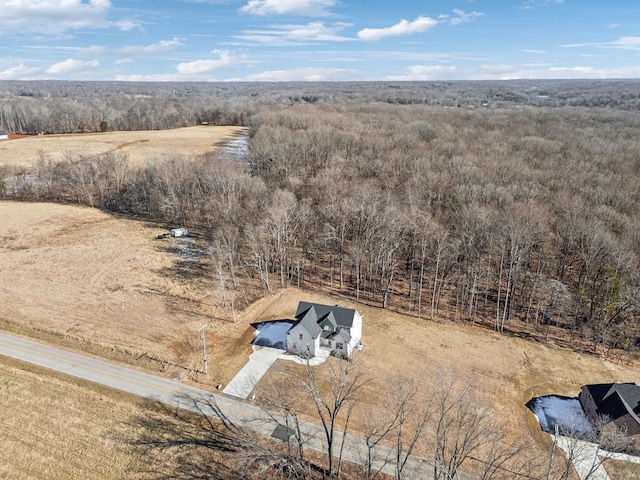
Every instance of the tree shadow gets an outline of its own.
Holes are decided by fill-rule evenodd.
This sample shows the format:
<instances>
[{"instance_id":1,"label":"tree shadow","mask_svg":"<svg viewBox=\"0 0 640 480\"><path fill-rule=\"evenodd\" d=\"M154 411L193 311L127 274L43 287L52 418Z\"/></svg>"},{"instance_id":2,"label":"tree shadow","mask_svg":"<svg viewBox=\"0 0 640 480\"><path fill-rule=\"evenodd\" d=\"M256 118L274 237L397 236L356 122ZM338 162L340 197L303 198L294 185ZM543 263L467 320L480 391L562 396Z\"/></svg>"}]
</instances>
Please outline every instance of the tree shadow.
<instances>
[{"instance_id":1,"label":"tree shadow","mask_svg":"<svg viewBox=\"0 0 640 480\"><path fill-rule=\"evenodd\" d=\"M169 406L160 402L153 402L151 412L133 417L129 423L129 433L125 441L141 458L148 459L141 472L150 478L164 479L168 478L186 480L208 479L215 480L234 480L242 478L234 469L233 455L246 446L246 436L243 431L228 420L213 401L207 400L195 399L185 398L185 407L196 411Z\"/></svg>"},{"instance_id":2,"label":"tree shadow","mask_svg":"<svg viewBox=\"0 0 640 480\"><path fill-rule=\"evenodd\" d=\"M196 398L185 396L180 399L181 408L153 401L147 413L133 417L129 422L124 442L130 446L145 463L136 473L153 479L205 480L278 479L323 479L326 472L317 462L304 460L289 454L277 437L268 438L236 424L227 417L216 404L214 395Z\"/></svg>"},{"instance_id":3,"label":"tree shadow","mask_svg":"<svg viewBox=\"0 0 640 480\"><path fill-rule=\"evenodd\" d=\"M170 238L166 240L171 243L164 244L158 247L161 251L171 254L175 259L171 267L161 269L157 272L165 276L187 280L201 279L209 277L212 274L206 262L207 256L206 248L190 237L182 238Z\"/></svg>"}]
</instances>

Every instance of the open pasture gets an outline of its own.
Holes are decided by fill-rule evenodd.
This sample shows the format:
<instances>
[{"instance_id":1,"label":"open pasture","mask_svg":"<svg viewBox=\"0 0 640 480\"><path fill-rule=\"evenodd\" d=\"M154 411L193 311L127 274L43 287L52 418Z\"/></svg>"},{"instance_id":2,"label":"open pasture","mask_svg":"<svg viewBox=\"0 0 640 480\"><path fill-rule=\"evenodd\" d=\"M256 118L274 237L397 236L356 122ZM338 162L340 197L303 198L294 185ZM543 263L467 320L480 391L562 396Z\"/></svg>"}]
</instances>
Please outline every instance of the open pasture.
<instances>
[{"instance_id":1,"label":"open pasture","mask_svg":"<svg viewBox=\"0 0 640 480\"><path fill-rule=\"evenodd\" d=\"M57 162L69 157L85 156L92 157L111 152L119 152L127 154L131 166L147 164L147 162L172 156L193 157L215 151L236 135L243 131L242 127L196 126L167 130L107 132L102 133L30 136L16 139L0 141L0 165L16 165L27 169L35 165L42 154Z\"/></svg>"},{"instance_id":2,"label":"open pasture","mask_svg":"<svg viewBox=\"0 0 640 480\"><path fill-rule=\"evenodd\" d=\"M0 324L6 329L54 343L59 343L150 369L162 374L195 378L202 367L202 350L198 330L203 324L209 324L207 331L211 364L222 365L207 380L212 384L228 381L245 361L234 352L236 347L249 352L249 345L237 341L246 327L215 309L210 278L206 275L207 257L200 258L201 269L189 260L193 244L175 238L155 239L159 234L169 232L166 228L111 216L95 209L43 203L0 202L0 217L4 226L0 239L0 296L3 306L0 316Z\"/></svg>"}]
</instances>

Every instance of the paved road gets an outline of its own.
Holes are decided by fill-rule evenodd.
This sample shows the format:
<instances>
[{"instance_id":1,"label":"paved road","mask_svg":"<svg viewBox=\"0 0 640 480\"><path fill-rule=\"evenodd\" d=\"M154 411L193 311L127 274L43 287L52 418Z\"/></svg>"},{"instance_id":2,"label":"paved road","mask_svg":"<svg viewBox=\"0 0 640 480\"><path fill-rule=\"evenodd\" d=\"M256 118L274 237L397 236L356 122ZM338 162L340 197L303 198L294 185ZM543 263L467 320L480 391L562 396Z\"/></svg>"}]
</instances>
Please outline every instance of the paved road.
<instances>
[{"instance_id":1,"label":"paved road","mask_svg":"<svg viewBox=\"0 0 640 480\"><path fill-rule=\"evenodd\" d=\"M64 373L86 380L167 404L210 416L222 418L232 423L268 436L272 434L277 424L259 408L253 404L226 396L187 386L178 381L147 374L139 371L20 338L0 333L0 354ZM308 439L305 448L325 453L320 426L305 422L302 426L303 433ZM345 442L344 460L361 464L364 457L364 446L362 440L349 435ZM412 458L407 470L411 471L415 478L425 478L434 476L432 468L424 459ZM394 465L387 463L382 470L386 473L393 474ZM379 453L388 457L391 453L389 450ZM336 445L341 441L339 434Z\"/></svg>"}]
</instances>

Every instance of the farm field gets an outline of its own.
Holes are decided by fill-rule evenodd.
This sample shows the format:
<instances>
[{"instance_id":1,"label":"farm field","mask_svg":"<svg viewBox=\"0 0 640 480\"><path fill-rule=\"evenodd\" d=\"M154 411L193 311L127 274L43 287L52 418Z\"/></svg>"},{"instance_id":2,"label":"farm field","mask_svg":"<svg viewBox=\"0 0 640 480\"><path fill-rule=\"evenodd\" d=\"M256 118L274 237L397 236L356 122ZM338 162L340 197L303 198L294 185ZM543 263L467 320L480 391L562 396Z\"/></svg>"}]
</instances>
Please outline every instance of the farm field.
<instances>
[{"instance_id":1,"label":"farm field","mask_svg":"<svg viewBox=\"0 0 640 480\"><path fill-rule=\"evenodd\" d=\"M217 471L222 473L231 459L229 455L211 448L190 445L188 450L168 444L159 449L147 448L144 444L150 439L160 440L164 432L171 431L174 436L186 436L198 431L197 418L194 423L177 421L173 415L158 406L140 398L5 358L0 361L0 428L3 433L0 439L2 458L0 465L0 478L20 480L33 479L71 479L98 478L102 480L175 478L192 466L217 465Z\"/></svg>"},{"instance_id":2,"label":"farm field","mask_svg":"<svg viewBox=\"0 0 640 480\"><path fill-rule=\"evenodd\" d=\"M493 407L499 417L507 424L510 434L528 437L533 445L549 447L549 439L541 432L525 404L531 397L552 394L576 396L582 384L615 381L640 381L640 364L620 365L554 345L505 336L473 326L419 319L335 296L291 288L266 297L237 312L235 323L228 310L217 308L217 289L213 271L202 257L192 264L185 262L185 250L190 244L174 238L154 239L167 228L116 217L89 208L41 203L0 202L0 217L4 226L0 239L0 296L3 300L0 329L135 365L168 376L182 375L184 380L211 387L228 382L249 358L253 322L293 317L299 299L357 308L363 315L363 357L370 376L381 379L398 371L430 382L435 369L455 368L464 377L472 378L479 396ZM195 372L202 366L201 341L197 330L206 323L210 376ZM270 383L280 371L295 371L298 365L279 360L261 381ZM385 393L383 381L368 392L372 401ZM21 380L28 383L41 381L32 376ZM366 399L359 412L366 415Z\"/></svg>"},{"instance_id":3,"label":"farm field","mask_svg":"<svg viewBox=\"0 0 640 480\"><path fill-rule=\"evenodd\" d=\"M0 464L0 478L26 479L37 478L61 479L66 478L94 478L109 479L132 478L153 478L140 472L148 468L142 458L136 455L131 447L120 440L126 437L127 431L134 418L141 415L146 410L141 406L116 394L108 393L44 373L19 364L2 360L0 364L0 384L2 388L0 399L0 427L3 433L0 442L2 457Z\"/></svg>"},{"instance_id":4,"label":"farm field","mask_svg":"<svg viewBox=\"0 0 640 480\"><path fill-rule=\"evenodd\" d=\"M68 155L95 156L109 152L126 152L131 166L142 165L151 160L166 158L169 154L193 157L217 150L224 143L243 131L242 127L196 126L168 130L134 131L57 135L33 136L11 140L0 141L0 165L15 165L28 168L36 164L41 152L55 161L61 161Z\"/></svg>"},{"instance_id":5,"label":"farm field","mask_svg":"<svg viewBox=\"0 0 640 480\"><path fill-rule=\"evenodd\" d=\"M250 346L236 343L246 326L233 322L212 307L209 279L190 275L190 263L183 263L189 244L170 238L155 240L157 235L167 232L167 228L114 217L94 209L43 203L0 202L0 217L5 227L1 235L0 296L3 300L0 324L5 328L56 343L63 342L100 355L141 366L166 375L197 376L191 370L202 369L202 351L198 328L208 323L217 327L209 329L207 340L211 348L211 362L221 365L208 379L211 384L228 381L233 375L232 370L241 368L244 360L234 354L236 346L249 353Z\"/></svg>"}]
</instances>

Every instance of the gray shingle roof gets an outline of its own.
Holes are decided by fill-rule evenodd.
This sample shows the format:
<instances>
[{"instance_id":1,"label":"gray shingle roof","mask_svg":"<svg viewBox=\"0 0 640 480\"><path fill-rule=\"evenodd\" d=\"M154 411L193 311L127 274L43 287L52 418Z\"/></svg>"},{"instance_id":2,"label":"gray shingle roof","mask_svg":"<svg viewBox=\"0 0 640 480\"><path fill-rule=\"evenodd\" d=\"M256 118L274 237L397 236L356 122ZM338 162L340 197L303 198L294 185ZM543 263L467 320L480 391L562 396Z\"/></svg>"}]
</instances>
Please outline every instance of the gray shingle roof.
<instances>
[{"instance_id":1,"label":"gray shingle roof","mask_svg":"<svg viewBox=\"0 0 640 480\"><path fill-rule=\"evenodd\" d=\"M629 414L640 424L640 387L634 383L609 383L607 384L600 384L586 385L596 405L598 414L606 416L613 420Z\"/></svg>"},{"instance_id":2,"label":"gray shingle roof","mask_svg":"<svg viewBox=\"0 0 640 480\"><path fill-rule=\"evenodd\" d=\"M305 310L300 316L296 315L297 323L293 325L301 324L309 333L314 339L321 334L322 330L318 322L319 318L315 309L312 305L311 307Z\"/></svg>"},{"instance_id":3,"label":"gray shingle roof","mask_svg":"<svg viewBox=\"0 0 640 480\"><path fill-rule=\"evenodd\" d=\"M356 310L347 308L338 305L332 306L307 302L299 302L295 318L297 319L311 308L313 308L317 315L317 320L321 321L330 314L332 314L335 321L338 326L345 327L350 329L353 325L353 321L355 316Z\"/></svg>"}]
</instances>

